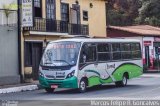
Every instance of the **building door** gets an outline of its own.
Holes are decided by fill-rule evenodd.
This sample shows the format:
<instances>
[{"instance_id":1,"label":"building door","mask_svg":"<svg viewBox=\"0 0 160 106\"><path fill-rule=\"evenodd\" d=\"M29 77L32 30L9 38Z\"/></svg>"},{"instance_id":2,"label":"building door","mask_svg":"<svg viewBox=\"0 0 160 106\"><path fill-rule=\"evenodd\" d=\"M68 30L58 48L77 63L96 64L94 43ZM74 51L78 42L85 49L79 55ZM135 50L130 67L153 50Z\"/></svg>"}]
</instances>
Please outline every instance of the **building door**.
<instances>
[{"instance_id":1,"label":"building door","mask_svg":"<svg viewBox=\"0 0 160 106\"><path fill-rule=\"evenodd\" d=\"M42 0L34 0L34 16L36 17L40 17L41 19L42 15Z\"/></svg>"},{"instance_id":2,"label":"building door","mask_svg":"<svg viewBox=\"0 0 160 106\"><path fill-rule=\"evenodd\" d=\"M71 23L73 24L77 24L78 22L77 15L77 11L73 9L71 9Z\"/></svg>"},{"instance_id":3,"label":"building door","mask_svg":"<svg viewBox=\"0 0 160 106\"><path fill-rule=\"evenodd\" d=\"M25 45L24 49L25 55L24 53L25 59L25 67L32 67L32 77L35 81L36 80L38 79L38 75L39 65L41 58L42 54L43 50L42 52L43 48L43 43L41 42L37 42L25 41Z\"/></svg>"},{"instance_id":4,"label":"building door","mask_svg":"<svg viewBox=\"0 0 160 106\"><path fill-rule=\"evenodd\" d=\"M43 44L41 43L33 43L32 46L32 69L33 79L36 80L38 79L38 74L39 66L42 54L43 46Z\"/></svg>"},{"instance_id":5,"label":"building door","mask_svg":"<svg viewBox=\"0 0 160 106\"><path fill-rule=\"evenodd\" d=\"M73 4L71 10L71 23L74 24L80 24L81 23L80 20L80 5L76 4Z\"/></svg>"},{"instance_id":6,"label":"building door","mask_svg":"<svg viewBox=\"0 0 160 106\"><path fill-rule=\"evenodd\" d=\"M73 35L77 35L80 34L81 30L80 22L81 24L80 19L80 6L77 4L73 4L71 10L71 14L70 18L71 24L71 31Z\"/></svg>"},{"instance_id":7,"label":"building door","mask_svg":"<svg viewBox=\"0 0 160 106\"><path fill-rule=\"evenodd\" d=\"M150 59L149 50L149 46L145 46L145 62L148 68L149 66L150 68Z\"/></svg>"}]
</instances>

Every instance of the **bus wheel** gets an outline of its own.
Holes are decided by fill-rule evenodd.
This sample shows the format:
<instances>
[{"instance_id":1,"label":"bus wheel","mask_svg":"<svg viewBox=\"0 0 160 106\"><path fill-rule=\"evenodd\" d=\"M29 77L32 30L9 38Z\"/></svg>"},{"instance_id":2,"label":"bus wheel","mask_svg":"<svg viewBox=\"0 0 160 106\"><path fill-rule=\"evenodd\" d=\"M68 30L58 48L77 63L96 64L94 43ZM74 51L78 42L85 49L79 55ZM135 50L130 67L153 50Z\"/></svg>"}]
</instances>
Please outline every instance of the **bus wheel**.
<instances>
[{"instance_id":1,"label":"bus wheel","mask_svg":"<svg viewBox=\"0 0 160 106\"><path fill-rule=\"evenodd\" d=\"M119 81L115 82L116 86L121 87L123 87L127 85L127 81L128 79L126 74L124 74L122 80L123 81Z\"/></svg>"},{"instance_id":2,"label":"bus wheel","mask_svg":"<svg viewBox=\"0 0 160 106\"><path fill-rule=\"evenodd\" d=\"M45 91L48 93L53 93L55 89L53 88L45 88Z\"/></svg>"},{"instance_id":3,"label":"bus wheel","mask_svg":"<svg viewBox=\"0 0 160 106\"><path fill-rule=\"evenodd\" d=\"M87 84L85 79L83 79L80 81L79 88L79 92L82 93L86 92Z\"/></svg>"}]
</instances>

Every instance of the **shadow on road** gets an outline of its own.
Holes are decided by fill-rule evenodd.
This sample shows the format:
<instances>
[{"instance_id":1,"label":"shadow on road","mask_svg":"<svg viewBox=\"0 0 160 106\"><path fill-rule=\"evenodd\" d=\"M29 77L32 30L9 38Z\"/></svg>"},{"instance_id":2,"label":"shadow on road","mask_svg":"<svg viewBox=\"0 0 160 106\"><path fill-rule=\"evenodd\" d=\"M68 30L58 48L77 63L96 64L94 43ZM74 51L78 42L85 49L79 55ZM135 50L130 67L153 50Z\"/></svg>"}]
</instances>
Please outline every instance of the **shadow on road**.
<instances>
[{"instance_id":1,"label":"shadow on road","mask_svg":"<svg viewBox=\"0 0 160 106\"><path fill-rule=\"evenodd\" d=\"M86 93L95 92L96 91L100 91L107 90L105 91L109 90L107 91L111 90L115 90L116 88L116 90L120 89L118 90L122 89L120 90L125 89L138 89L144 86L138 85L128 85L125 87L118 87L114 85L97 85L99 86L95 86L88 88L87 89ZM79 94L77 93L82 94L78 92L78 89L67 89L63 90L56 91L52 94Z\"/></svg>"}]
</instances>

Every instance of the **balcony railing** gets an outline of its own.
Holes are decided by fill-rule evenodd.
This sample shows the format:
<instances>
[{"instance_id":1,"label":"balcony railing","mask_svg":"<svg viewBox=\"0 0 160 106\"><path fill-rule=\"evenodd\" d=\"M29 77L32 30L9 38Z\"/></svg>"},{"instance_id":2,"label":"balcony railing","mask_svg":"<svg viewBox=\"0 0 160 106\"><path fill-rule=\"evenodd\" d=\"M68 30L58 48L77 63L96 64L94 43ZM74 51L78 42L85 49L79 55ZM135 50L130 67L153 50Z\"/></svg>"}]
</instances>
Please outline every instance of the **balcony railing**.
<instances>
[{"instance_id":1,"label":"balcony railing","mask_svg":"<svg viewBox=\"0 0 160 106\"><path fill-rule=\"evenodd\" d=\"M25 27L24 30L35 31L49 32L53 32L66 33L68 32L68 23L64 21L54 20L50 19L36 18L35 18L34 22L35 20L34 27Z\"/></svg>"},{"instance_id":2,"label":"balcony railing","mask_svg":"<svg viewBox=\"0 0 160 106\"><path fill-rule=\"evenodd\" d=\"M68 22L64 21L57 20L47 19L39 18L35 18L35 20L34 27L25 27L24 30L27 31L35 31L50 32L65 33L67 33L71 35L89 35L89 30L88 25L76 24L69 24Z\"/></svg>"},{"instance_id":3,"label":"balcony railing","mask_svg":"<svg viewBox=\"0 0 160 106\"><path fill-rule=\"evenodd\" d=\"M70 34L73 35L89 35L89 30L88 25L76 24L69 24Z\"/></svg>"}]
</instances>

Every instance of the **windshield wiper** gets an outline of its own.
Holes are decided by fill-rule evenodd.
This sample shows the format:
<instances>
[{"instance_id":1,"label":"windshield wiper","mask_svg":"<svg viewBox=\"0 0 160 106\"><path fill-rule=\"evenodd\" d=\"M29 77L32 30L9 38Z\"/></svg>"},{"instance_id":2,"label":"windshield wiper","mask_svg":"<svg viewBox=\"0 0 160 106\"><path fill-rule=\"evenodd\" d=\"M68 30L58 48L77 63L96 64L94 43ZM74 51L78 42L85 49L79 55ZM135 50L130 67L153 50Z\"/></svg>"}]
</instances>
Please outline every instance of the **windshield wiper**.
<instances>
[{"instance_id":1,"label":"windshield wiper","mask_svg":"<svg viewBox=\"0 0 160 106\"><path fill-rule=\"evenodd\" d=\"M46 63L48 62L44 63L45 64L54 64L52 65L57 66L53 63Z\"/></svg>"},{"instance_id":2,"label":"windshield wiper","mask_svg":"<svg viewBox=\"0 0 160 106\"><path fill-rule=\"evenodd\" d=\"M68 65L72 65L71 64L64 60L52 60L54 61L58 61L67 63Z\"/></svg>"}]
</instances>

